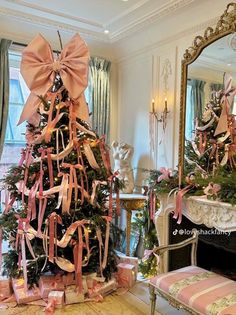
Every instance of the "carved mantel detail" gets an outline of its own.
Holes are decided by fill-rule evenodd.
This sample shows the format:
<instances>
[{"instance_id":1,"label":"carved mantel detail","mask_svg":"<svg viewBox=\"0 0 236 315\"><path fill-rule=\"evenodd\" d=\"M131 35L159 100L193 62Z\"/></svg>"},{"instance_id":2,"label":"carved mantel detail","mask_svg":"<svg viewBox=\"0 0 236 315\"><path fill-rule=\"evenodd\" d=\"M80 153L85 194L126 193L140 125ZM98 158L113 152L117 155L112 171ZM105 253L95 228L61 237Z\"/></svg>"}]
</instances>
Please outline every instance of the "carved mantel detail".
<instances>
[{"instance_id":1,"label":"carved mantel detail","mask_svg":"<svg viewBox=\"0 0 236 315\"><path fill-rule=\"evenodd\" d=\"M198 225L203 224L210 228L214 228L220 231L231 232L236 230L236 206L232 206L231 204L210 200L203 196L190 196L192 197L185 198L184 201L183 215L187 217L189 220ZM168 198L166 194L158 197L160 200L161 206L159 210L156 215L155 223L159 245L169 245L169 217L170 213L174 211L175 205L174 197ZM168 271L168 256L164 254L164 272Z\"/></svg>"},{"instance_id":2,"label":"carved mantel detail","mask_svg":"<svg viewBox=\"0 0 236 315\"><path fill-rule=\"evenodd\" d=\"M204 197L199 197L193 196L185 200L185 204L184 215L191 221L196 224L203 224L210 228L215 228L221 231L236 231L236 206L233 206L227 203L220 202L209 200Z\"/></svg>"}]
</instances>

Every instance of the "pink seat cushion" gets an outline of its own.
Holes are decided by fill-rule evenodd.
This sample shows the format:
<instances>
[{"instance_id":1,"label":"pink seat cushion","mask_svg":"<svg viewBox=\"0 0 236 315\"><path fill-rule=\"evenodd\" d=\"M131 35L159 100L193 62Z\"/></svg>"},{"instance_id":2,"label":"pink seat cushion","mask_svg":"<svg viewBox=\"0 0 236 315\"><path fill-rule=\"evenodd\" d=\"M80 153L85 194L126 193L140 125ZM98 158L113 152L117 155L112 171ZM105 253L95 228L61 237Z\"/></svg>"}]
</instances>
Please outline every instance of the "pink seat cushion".
<instances>
[{"instance_id":1,"label":"pink seat cushion","mask_svg":"<svg viewBox=\"0 0 236 315\"><path fill-rule=\"evenodd\" d=\"M236 282L196 266L190 266L159 275L150 279L150 284L171 296L181 303L184 304L199 314L212 315L236 315Z\"/></svg>"}]
</instances>

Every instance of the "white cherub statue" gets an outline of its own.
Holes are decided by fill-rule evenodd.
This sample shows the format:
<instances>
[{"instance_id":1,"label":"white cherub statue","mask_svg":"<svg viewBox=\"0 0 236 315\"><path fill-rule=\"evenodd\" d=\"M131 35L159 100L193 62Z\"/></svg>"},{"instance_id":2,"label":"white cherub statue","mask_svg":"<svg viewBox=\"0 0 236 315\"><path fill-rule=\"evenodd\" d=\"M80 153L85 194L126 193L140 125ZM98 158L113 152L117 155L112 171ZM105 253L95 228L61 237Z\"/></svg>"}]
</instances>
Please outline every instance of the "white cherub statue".
<instances>
[{"instance_id":1,"label":"white cherub statue","mask_svg":"<svg viewBox=\"0 0 236 315\"><path fill-rule=\"evenodd\" d=\"M134 188L134 181L133 170L131 165L131 161L133 154L134 150L133 147L123 142L119 143L117 141L113 141L111 145L113 150L114 167L114 171L118 171L119 173L118 178L124 181L125 186L122 190L122 193L132 193Z\"/></svg>"}]
</instances>

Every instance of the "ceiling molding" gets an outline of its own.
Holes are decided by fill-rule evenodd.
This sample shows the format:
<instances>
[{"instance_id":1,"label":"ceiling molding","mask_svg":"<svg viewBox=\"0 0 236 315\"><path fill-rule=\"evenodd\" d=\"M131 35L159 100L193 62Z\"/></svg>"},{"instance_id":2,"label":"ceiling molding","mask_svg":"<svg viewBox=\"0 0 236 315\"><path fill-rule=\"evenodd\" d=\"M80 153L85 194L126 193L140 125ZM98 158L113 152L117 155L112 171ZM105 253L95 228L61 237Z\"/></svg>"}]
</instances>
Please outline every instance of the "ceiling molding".
<instances>
[{"instance_id":1,"label":"ceiling molding","mask_svg":"<svg viewBox=\"0 0 236 315\"><path fill-rule=\"evenodd\" d=\"M85 37L101 41L102 42L109 42L109 38L102 33L97 32L88 30L88 29L78 27L64 23L56 21L43 17L43 18L27 13L25 13L11 9L5 8L0 8L0 15L3 16L22 22L29 23L32 25L38 26L42 26L47 29L58 30L59 30L72 34L76 32L79 32L82 36L84 35Z\"/></svg>"},{"instance_id":2,"label":"ceiling molding","mask_svg":"<svg viewBox=\"0 0 236 315\"><path fill-rule=\"evenodd\" d=\"M172 1L167 3L161 7L157 8L155 8L148 13L144 15L143 14L140 18L136 18L134 21L127 24L110 33L110 36L111 42L115 42L128 36L129 35L138 31L141 29L146 27L152 23L157 21L162 18L174 13L176 11L190 4L196 0L175 0L177 1ZM112 25L108 26L108 28L112 26ZM132 12L129 13L132 14Z\"/></svg>"},{"instance_id":3,"label":"ceiling molding","mask_svg":"<svg viewBox=\"0 0 236 315\"><path fill-rule=\"evenodd\" d=\"M118 63L126 62L127 60L129 63L129 60L137 57L142 54L146 54L151 52L152 51L170 43L192 34L195 34L202 31L208 27L211 26L216 25L219 19L219 16L208 20L203 23L196 25L193 27L187 29L176 34L174 34L162 40L155 42L154 44L148 45L136 51L126 55L125 57L117 58L116 61Z\"/></svg>"},{"instance_id":4,"label":"ceiling molding","mask_svg":"<svg viewBox=\"0 0 236 315\"><path fill-rule=\"evenodd\" d=\"M72 21L81 23L85 25L90 26L97 27L100 31L104 29L103 26L103 24L95 22L91 20L86 19L57 11L58 10L54 10L40 6L36 4L30 3L26 1L20 0L5 0L10 3L14 3L24 7L30 8L41 12L51 14L51 15L56 17L60 16L61 17Z\"/></svg>"},{"instance_id":5,"label":"ceiling molding","mask_svg":"<svg viewBox=\"0 0 236 315\"><path fill-rule=\"evenodd\" d=\"M6 5L0 9L0 14L13 18L17 20L36 25L42 26L48 29L59 29L69 33L78 32L90 38L100 41L113 43L130 35L138 31L156 21L181 9L198 0L170 0L161 6L157 6L157 4L148 0L141 0L106 23L98 23L94 20L77 17L73 15L48 8L46 8L41 5L35 4L25 0L5 0ZM104 34L105 28L110 30L110 34ZM141 13L142 8L146 9L146 14Z\"/></svg>"}]
</instances>

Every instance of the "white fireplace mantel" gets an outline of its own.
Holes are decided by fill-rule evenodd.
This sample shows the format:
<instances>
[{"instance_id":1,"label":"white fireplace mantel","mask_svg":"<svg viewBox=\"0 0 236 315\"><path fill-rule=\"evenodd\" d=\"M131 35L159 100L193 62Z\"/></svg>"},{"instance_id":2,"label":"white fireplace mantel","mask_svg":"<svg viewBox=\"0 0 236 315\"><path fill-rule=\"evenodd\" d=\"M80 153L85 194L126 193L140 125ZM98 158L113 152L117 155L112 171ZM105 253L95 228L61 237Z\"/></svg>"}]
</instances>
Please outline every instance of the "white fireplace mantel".
<instances>
[{"instance_id":1,"label":"white fireplace mantel","mask_svg":"<svg viewBox=\"0 0 236 315\"><path fill-rule=\"evenodd\" d=\"M232 206L231 204L217 201L209 200L204 196L192 196L183 199L183 215L187 217L191 221L196 224L203 224L209 228L214 228L220 231L229 232L236 231L236 206ZM161 206L159 210L156 215L155 222L159 244L160 245L169 245L169 216L171 212L174 212L175 208L175 204L174 197L168 198L166 194L159 197ZM164 268L167 272L168 264L168 257L167 254L164 258Z\"/></svg>"},{"instance_id":2,"label":"white fireplace mantel","mask_svg":"<svg viewBox=\"0 0 236 315\"><path fill-rule=\"evenodd\" d=\"M204 196L198 197L200 196L193 196L184 200L184 207L183 212L186 217L191 221L196 224L203 224L210 228L215 228L220 231L225 231L229 232L236 231L236 206L232 206L231 204L217 201L209 200Z\"/></svg>"}]
</instances>

